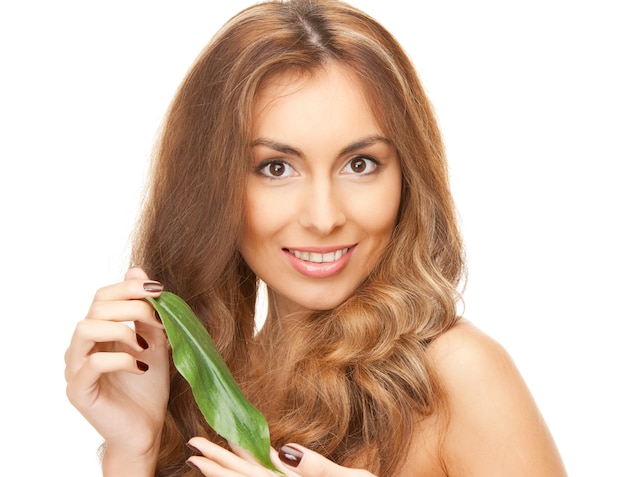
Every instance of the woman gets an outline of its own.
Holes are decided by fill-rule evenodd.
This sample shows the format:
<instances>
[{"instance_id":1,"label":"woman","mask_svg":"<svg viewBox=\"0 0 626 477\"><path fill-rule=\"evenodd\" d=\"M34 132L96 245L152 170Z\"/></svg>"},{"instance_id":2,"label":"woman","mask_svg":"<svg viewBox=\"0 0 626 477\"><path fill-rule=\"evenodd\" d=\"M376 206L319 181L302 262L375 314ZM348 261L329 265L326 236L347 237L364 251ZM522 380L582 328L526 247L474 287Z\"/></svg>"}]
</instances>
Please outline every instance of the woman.
<instances>
[{"instance_id":1,"label":"woman","mask_svg":"<svg viewBox=\"0 0 626 477\"><path fill-rule=\"evenodd\" d=\"M371 18L346 4L324 0L263 3L246 9L226 24L198 58L174 98L163 130L134 247L133 265L122 282L99 289L86 318L78 324L66 356L69 399L103 436L103 473L110 476L272 475L241 449L231 448L205 424L187 384L172 366L163 329L144 297L157 296L165 288L185 298L205 324L245 394L268 418L276 466L287 475L467 476L566 475L559 454L525 384L504 349L457 316L458 287L463 274L463 252L448 183L443 145L433 113L411 63L393 37ZM269 307L262 329L255 330L255 305L260 281L267 283ZM123 323L134 321L134 330Z\"/></svg>"}]
</instances>

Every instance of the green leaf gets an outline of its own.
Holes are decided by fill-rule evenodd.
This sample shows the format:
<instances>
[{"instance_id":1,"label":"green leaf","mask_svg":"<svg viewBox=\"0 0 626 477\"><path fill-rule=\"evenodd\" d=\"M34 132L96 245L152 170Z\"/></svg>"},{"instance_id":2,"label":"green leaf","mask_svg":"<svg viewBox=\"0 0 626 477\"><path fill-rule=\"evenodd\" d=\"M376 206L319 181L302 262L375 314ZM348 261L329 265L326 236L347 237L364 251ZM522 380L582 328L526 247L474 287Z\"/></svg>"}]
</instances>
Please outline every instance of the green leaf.
<instances>
[{"instance_id":1,"label":"green leaf","mask_svg":"<svg viewBox=\"0 0 626 477\"><path fill-rule=\"evenodd\" d=\"M188 305L182 298L170 292L165 291L157 298L147 298L158 313L164 326L171 346L174 363L177 369L190 385L195 399L208 424L223 438L247 450L264 466L272 471L280 473L270 460L270 445L269 431L266 419L247 399L238 386L208 332Z\"/></svg>"}]
</instances>

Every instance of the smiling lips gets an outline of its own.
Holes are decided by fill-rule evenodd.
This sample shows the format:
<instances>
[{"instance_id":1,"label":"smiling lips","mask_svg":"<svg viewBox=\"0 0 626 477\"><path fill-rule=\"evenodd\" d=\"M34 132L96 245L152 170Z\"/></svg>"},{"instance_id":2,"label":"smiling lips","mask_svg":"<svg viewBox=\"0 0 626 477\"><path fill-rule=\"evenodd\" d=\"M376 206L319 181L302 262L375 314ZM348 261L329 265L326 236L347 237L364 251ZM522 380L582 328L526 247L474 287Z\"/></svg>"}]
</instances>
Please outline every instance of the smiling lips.
<instances>
[{"instance_id":1,"label":"smiling lips","mask_svg":"<svg viewBox=\"0 0 626 477\"><path fill-rule=\"evenodd\" d=\"M311 278L326 278L338 274L347 265L355 247L352 246L324 252L320 251L304 251L289 249L283 250L292 266L301 274Z\"/></svg>"},{"instance_id":2,"label":"smiling lips","mask_svg":"<svg viewBox=\"0 0 626 477\"><path fill-rule=\"evenodd\" d=\"M348 247L332 252L325 253L307 252L293 250L289 250L290 254L291 253L297 258L304 261L316 263L328 263L333 262L338 260L348 252Z\"/></svg>"}]
</instances>

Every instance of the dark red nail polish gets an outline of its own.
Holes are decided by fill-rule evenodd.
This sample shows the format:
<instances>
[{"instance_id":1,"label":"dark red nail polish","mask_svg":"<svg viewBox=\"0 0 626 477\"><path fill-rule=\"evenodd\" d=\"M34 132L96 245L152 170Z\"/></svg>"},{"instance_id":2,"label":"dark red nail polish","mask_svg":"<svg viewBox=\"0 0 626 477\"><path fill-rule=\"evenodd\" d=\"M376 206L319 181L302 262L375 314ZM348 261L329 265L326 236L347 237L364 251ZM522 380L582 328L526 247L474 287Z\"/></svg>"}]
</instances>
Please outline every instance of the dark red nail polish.
<instances>
[{"instance_id":1,"label":"dark red nail polish","mask_svg":"<svg viewBox=\"0 0 626 477\"><path fill-rule=\"evenodd\" d=\"M300 463L303 456L302 452L290 446L286 445L279 450L279 457L281 461L288 465L293 467L297 467Z\"/></svg>"},{"instance_id":2,"label":"dark red nail polish","mask_svg":"<svg viewBox=\"0 0 626 477\"><path fill-rule=\"evenodd\" d=\"M146 341L141 335L137 334L136 333L136 338L137 342L144 350L149 348L149 344Z\"/></svg>"},{"instance_id":3,"label":"dark red nail polish","mask_svg":"<svg viewBox=\"0 0 626 477\"><path fill-rule=\"evenodd\" d=\"M188 466L197 471L201 472L200 468L195 464L192 462L188 460L187 459L186 463Z\"/></svg>"},{"instance_id":4,"label":"dark red nail polish","mask_svg":"<svg viewBox=\"0 0 626 477\"><path fill-rule=\"evenodd\" d=\"M161 283L153 281L148 281L150 282L145 282L143 285L144 290L148 292L159 292L163 291L164 287Z\"/></svg>"},{"instance_id":5,"label":"dark red nail polish","mask_svg":"<svg viewBox=\"0 0 626 477\"><path fill-rule=\"evenodd\" d=\"M145 372L146 371L149 369L149 365L141 361L137 360L136 363L138 369Z\"/></svg>"},{"instance_id":6,"label":"dark red nail polish","mask_svg":"<svg viewBox=\"0 0 626 477\"><path fill-rule=\"evenodd\" d=\"M202 452L194 446L188 443L185 445L195 453L193 454L202 455Z\"/></svg>"}]
</instances>

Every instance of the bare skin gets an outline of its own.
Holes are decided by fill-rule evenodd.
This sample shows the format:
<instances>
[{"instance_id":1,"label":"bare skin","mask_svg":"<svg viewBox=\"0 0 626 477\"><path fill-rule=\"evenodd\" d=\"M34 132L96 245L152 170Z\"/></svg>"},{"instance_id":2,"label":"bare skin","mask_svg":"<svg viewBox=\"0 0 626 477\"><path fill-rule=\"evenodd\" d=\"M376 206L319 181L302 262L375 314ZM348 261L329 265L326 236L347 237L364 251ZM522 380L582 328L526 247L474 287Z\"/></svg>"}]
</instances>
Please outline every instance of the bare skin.
<instances>
[{"instance_id":1,"label":"bare skin","mask_svg":"<svg viewBox=\"0 0 626 477\"><path fill-rule=\"evenodd\" d=\"M434 415L420 424L400 477L480 476L566 476L566 471L545 423L513 361L501 346L466 321L462 321L431 344L429 353L446 389L449 409L449 420ZM78 324L66 356L67 395L71 401L103 437L106 443L103 465L103 476L154 476L160 431L164 423L168 385L167 343L160 322L156 320L152 308L142 300L147 296L158 296L159 292L145 292L143 284L150 281L141 270L131 269L123 282L100 289L85 319ZM260 466L244 451L236 448L231 452L196 436L189 442L199 453L188 460L206 475L221 476L249 476L274 475ZM273 449L272 454L275 463L287 476L371 476L370 472L338 466L316 453L294 444L304 455L296 468L285 465ZM136 330L150 346L144 350L126 321L134 321ZM137 359L149 365L149 371L143 371L136 366Z\"/></svg>"},{"instance_id":2,"label":"bare skin","mask_svg":"<svg viewBox=\"0 0 626 477\"><path fill-rule=\"evenodd\" d=\"M463 320L453 328L441 336L430 345L429 353L446 389L449 416L447 420L441 416L434 416L420 424L419 433L424 439L416 438L413 447L401 476L421 476L428 477L451 476L549 476L553 477L566 476L566 471L551 435L522 377L508 353L496 342L467 321Z\"/></svg>"},{"instance_id":3,"label":"bare skin","mask_svg":"<svg viewBox=\"0 0 626 477\"><path fill-rule=\"evenodd\" d=\"M283 315L335 307L348 298L370 272L391 236L400 203L401 175L397 154L377 124L357 81L342 67L331 63L316 76L300 81L290 77L270 85L261 97L254 125L256 137L253 155L255 166L247 184L248 215L241 253L276 298L278 314ZM429 355L444 387L448 411L447 416L435 415L420 423L399 477L479 476L483 477L566 476L553 440L520 374L504 349L464 320L430 344ZM162 326L144 297L159 295L160 289L139 269L130 269L123 282L99 289L85 319L78 324L66 356L67 396L106 441L103 468L104 476L154 476L168 398L169 380L168 347ZM198 453L187 461L204 475L228 477L273 475L240 449L230 451L197 436L189 441ZM292 446L303 455L286 466L273 450L273 462L288 476L371 477L370 472L342 467L296 444ZM135 332L125 322L134 322Z\"/></svg>"},{"instance_id":4,"label":"bare skin","mask_svg":"<svg viewBox=\"0 0 626 477\"><path fill-rule=\"evenodd\" d=\"M435 415L420 423L405 463L397 477L478 477L525 476L565 477L567 473L551 435L524 381L507 352L497 343L466 320L462 321L431 344L429 353L446 389L449 408L447 418ZM189 441L204 454L190 459L205 475L219 476L244 475L273 475L254 464L252 459L239 449L234 450L242 457L238 461L233 455L200 437ZM305 454L294 474L293 469L283 465L274 454L273 461L289 476L363 477L374 475L366 471L341 467L300 446L294 445Z\"/></svg>"},{"instance_id":5,"label":"bare skin","mask_svg":"<svg viewBox=\"0 0 626 477\"><path fill-rule=\"evenodd\" d=\"M156 319L152 307L142 299L148 296L157 296L159 292L147 292L142 285L150 281L142 270L132 269L126 274L125 281L99 289L85 318L78 323L65 357L66 363L67 396L72 403L104 438L106 445L103 462L104 475L129 476L154 475L154 471L169 393L169 378L168 347L161 323ZM125 322L133 321L138 337ZM137 360L149 366L148 372L141 369ZM145 350L139 343L142 338L149 347Z\"/></svg>"}]
</instances>

